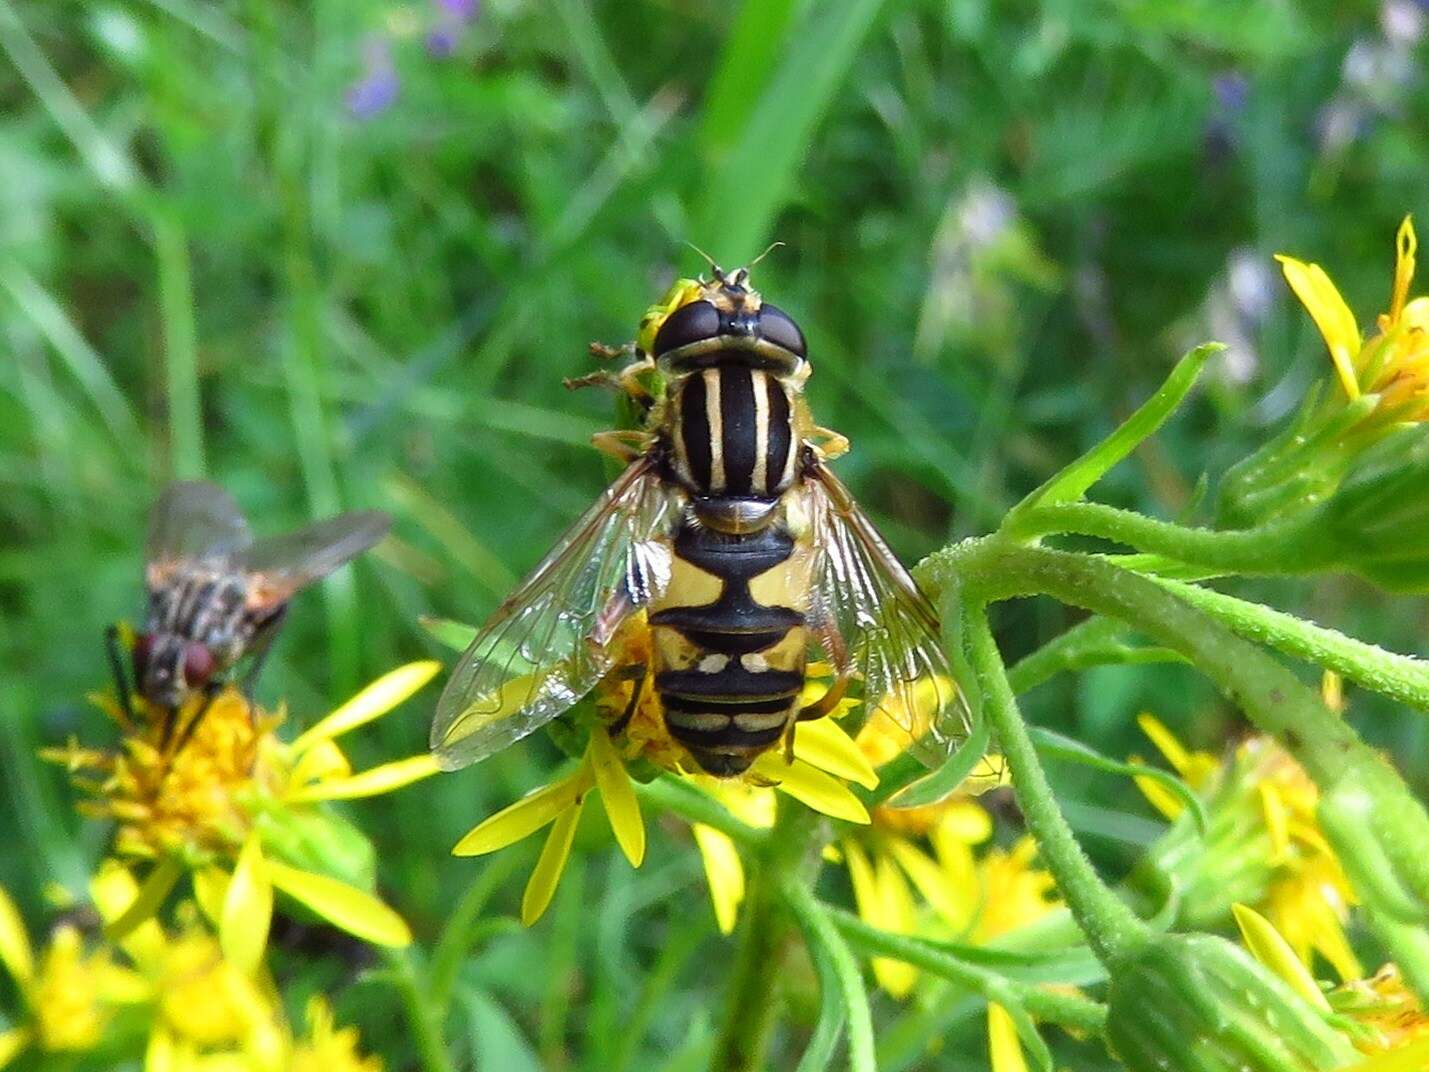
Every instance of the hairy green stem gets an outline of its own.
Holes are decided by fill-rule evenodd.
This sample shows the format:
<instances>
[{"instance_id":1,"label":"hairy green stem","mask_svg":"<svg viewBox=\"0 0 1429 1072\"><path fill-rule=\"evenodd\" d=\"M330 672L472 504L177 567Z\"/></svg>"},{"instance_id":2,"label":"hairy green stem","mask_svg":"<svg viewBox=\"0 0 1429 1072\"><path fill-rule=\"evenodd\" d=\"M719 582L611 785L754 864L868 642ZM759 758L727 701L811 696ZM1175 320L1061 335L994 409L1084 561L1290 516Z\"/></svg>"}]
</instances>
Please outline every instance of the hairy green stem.
<instances>
[{"instance_id":1,"label":"hairy green stem","mask_svg":"<svg viewBox=\"0 0 1429 1072\"><path fill-rule=\"evenodd\" d=\"M992 1001L1007 1004L1020 1004L1037 1019L1088 1032L1100 1032L1105 1024L1106 1010L1104 1005L1086 998L1009 978L999 973L961 959L920 938L893 933L874 926L849 911L827 906L823 909L834 924L847 938L869 954L897 959L973 991Z\"/></svg>"},{"instance_id":2,"label":"hairy green stem","mask_svg":"<svg viewBox=\"0 0 1429 1072\"><path fill-rule=\"evenodd\" d=\"M1421 850L1429 841L1429 815L1389 764L1360 740L1351 727L1326 708L1317 694L1271 656L1152 580L1095 557L1013 545L1001 537L968 541L930 556L916 572L932 591L954 580L968 598L992 601L1042 593L1122 621L1185 655L1265 732L1275 737L1302 765L1321 790L1320 819L1355 878L1356 890L1367 902L1409 920L1423 915L1429 903L1429 855Z\"/></svg>"},{"instance_id":3,"label":"hairy green stem","mask_svg":"<svg viewBox=\"0 0 1429 1072\"><path fill-rule=\"evenodd\" d=\"M1155 577L1156 582L1186 602L1231 628L1236 634L1333 671L1358 684L1423 711L1429 711L1429 662L1383 649L1277 610L1196 585Z\"/></svg>"},{"instance_id":4,"label":"hairy green stem","mask_svg":"<svg viewBox=\"0 0 1429 1072\"><path fill-rule=\"evenodd\" d=\"M981 605L969 605L965 617L970 660L982 691L984 710L1010 768L1013 787L1028 827L1038 843L1041 858L1053 875L1072 913L1099 959L1112 964L1134 954L1149 938L1150 931L1101 879L1078 843L1057 804L1016 701L983 609Z\"/></svg>"},{"instance_id":5,"label":"hairy green stem","mask_svg":"<svg viewBox=\"0 0 1429 1072\"><path fill-rule=\"evenodd\" d=\"M817 901L806 884L797 877L787 876L781 887L781 894L804 932L805 940L820 976L820 986L826 999L831 992L837 995L837 1005L846 1015L849 1041L849 1064L851 1072L876 1072L874 1036L866 990L860 969L831 918L833 910ZM821 1018L816 1037L825 1030L825 1014ZM807 1055L801 1066L812 1064Z\"/></svg>"},{"instance_id":6,"label":"hairy green stem","mask_svg":"<svg viewBox=\"0 0 1429 1072\"><path fill-rule=\"evenodd\" d=\"M1125 639L1130 631L1124 623L1104 617L1095 616L1068 629L1021 659L1008 669L1008 678L1015 694L1022 695L1062 672L1111 663L1124 665L1184 661L1182 656L1164 647L1132 647Z\"/></svg>"},{"instance_id":7,"label":"hairy green stem","mask_svg":"<svg viewBox=\"0 0 1429 1072\"><path fill-rule=\"evenodd\" d=\"M1322 569L1326 564L1326 544L1309 514L1251 529L1227 531L1191 528L1146 517L1138 513L1091 502L1067 502L1035 507L1027 511L1007 534L1022 539L1058 533L1070 533L1098 537L1196 566L1241 574L1300 574Z\"/></svg>"}]
</instances>

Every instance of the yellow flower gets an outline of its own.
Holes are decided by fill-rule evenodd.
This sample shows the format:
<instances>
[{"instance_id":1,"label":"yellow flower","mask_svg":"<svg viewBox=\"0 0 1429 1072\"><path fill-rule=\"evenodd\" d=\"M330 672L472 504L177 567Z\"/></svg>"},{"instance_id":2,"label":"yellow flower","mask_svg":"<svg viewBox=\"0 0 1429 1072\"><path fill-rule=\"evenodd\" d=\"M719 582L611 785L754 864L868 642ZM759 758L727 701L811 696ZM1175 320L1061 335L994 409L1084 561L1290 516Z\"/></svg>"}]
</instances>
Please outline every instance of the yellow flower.
<instances>
[{"instance_id":1,"label":"yellow flower","mask_svg":"<svg viewBox=\"0 0 1429 1072\"><path fill-rule=\"evenodd\" d=\"M762 801L750 806L760 821L750 825L772 825L774 789L814 810L848 822L868 823L868 810L844 782L876 787L878 776L850 737L829 716L796 724L790 757L780 747L762 754L739 779L720 781L701 773L683 746L668 733L657 694L644 688L632 709L632 694L639 683L612 672L595 689L598 718L591 727L588 747L575 769L484 820L463 837L452 850L455 855L472 856L499 850L549 827L542 852L524 890L521 912L523 923L530 926L546 911L565 866L587 796L596 788L618 844L632 866L641 866L647 838L629 765L643 762L686 779L737 812L745 799ZM705 864L719 927L729 932L743 896L743 870L736 848L724 833L697 822L694 833ZM649 633L638 620L622 632L622 651L616 666L649 663ZM829 683L813 680L808 688L816 697L826 691ZM842 703L835 710L842 714L852 704Z\"/></svg>"},{"instance_id":2,"label":"yellow flower","mask_svg":"<svg viewBox=\"0 0 1429 1072\"><path fill-rule=\"evenodd\" d=\"M1404 217L1396 238L1396 264L1388 311L1377 318L1377 335L1364 343L1356 319L1330 278L1319 265L1303 262L1284 254L1277 256L1287 281L1315 322L1328 346L1339 381L1350 402L1367 393L1378 395L1381 414L1389 420L1421 421L1429 417L1429 306L1429 297L1407 298L1416 265L1417 241L1410 216Z\"/></svg>"},{"instance_id":3,"label":"yellow flower","mask_svg":"<svg viewBox=\"0 0 1429 1072\"><path fill-rule=\"evenodd\" d=\"M317 996L309 1001L307 1008L308 1036L296 1044L285 1072L383 1072L383 1062L376 1057L361 1057L358 1048L360 1039L355 1028L335 1028L332 1009L324 998Z\"/></svg>"},{"instance_id":4,"label":"yellow flower","mask_svg":"<svg viewBox=\"0 0 1429 1072\"><path fill-rule=\"evenodd\" d=\"M1429 1016L1413 991L1406 986L1396 965L1387 962L1372 978L1349 978L1331 990L1316 982L1287 939L1266 918L1245 905L1233 906L1247 950L1329 1018L1330 1023L1345 1034L1360 1052L1370 1056L1369 1060L1351 1066L1346 1072L1414 1072L1429 1066Z\"/></svg>"},{"instance_id":5,"label":"yellow flower","mask_svg":"<svg viewBox=\"0 0 1429 1072\"><path fill-rule=\"evenodd\" d=\"M1152 716L1143 714L1138 722L1176 772L1204 800L1210 828L1204 840L1183 815L1184 802L1151 779L1136 779L1151 804L1178 824L1148 854L1157 867L1179 886L1185 921L1208 927L1220 923L1236 902L1266 915L1303 965L1313 968L1316 955L1324 959L1342 979L1358 978L1363 972L1343 929L1355 897L1345 873L1317 824L1318 790L1299 764L1272 739L1258 735L1243 742L1226 761L1186 749L1170 730Z\"/></svg>"},{"instance_id":6,"label":"yellow flower","mask_svg":"<svg viewBox=\"0 0 1429 1072\"><path fill-rule=\"evenodd\" d=\"M0 886L0 964L13 979L25 1010L20 1025L0 1033L0 1068L29 1048L45 1053L90 1052L104 1041L111 1022L120 1008L146 1001L150 994L142 977L118 963L107 948L87 950L78 929L66 923L56 928L48 945L37 958L18 910L4 889Z\"/></svg>"},{"instance_id":7,"label":"yellow flower","mask_svg":"<svg viewBox=\"0 0 1429 1072\"><path fill-rule=\"evenodd\" d=\"M347 845L355 835L324 804L389 792L436 773L434 759L424 754L355 773L336 739L388 713L433 678L441 664L427 661L408 664L379 678L289 743L276 735L284 714L265 714L231 685L213 698L181 748L174 747L186 734L165 734L158 719L143 718L131 725L113 702L98 702L121 726L121 741L114 751L85 748L72 741L66 748L44 750L45 758L64 764L89 799L77 805L83 814L114 820L118 825L113 848L117 857L147 864L150 868L132 903L110 923L111 935L119 937L158 912L185 872L191 876L195 898L219 930L228 959L250 971L256 970L266 943L275 889L340 927L374 944L401 946L410 942L410 931L392 910L358 886L328 875L325 859L292 859L293 845ZM199 715L205 700L195 696L179 714L181 727Z\"/></svg>"}]
</instances>

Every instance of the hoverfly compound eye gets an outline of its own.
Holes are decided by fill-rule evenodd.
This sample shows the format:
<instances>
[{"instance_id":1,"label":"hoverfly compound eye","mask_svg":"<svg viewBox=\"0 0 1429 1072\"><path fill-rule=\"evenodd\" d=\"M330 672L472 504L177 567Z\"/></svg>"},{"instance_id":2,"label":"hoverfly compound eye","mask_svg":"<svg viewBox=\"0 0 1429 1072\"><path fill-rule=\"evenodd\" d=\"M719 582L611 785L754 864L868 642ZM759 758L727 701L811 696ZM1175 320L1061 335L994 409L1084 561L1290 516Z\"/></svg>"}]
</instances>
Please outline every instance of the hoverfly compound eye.
<instances>
[{"instance_id":1,"label":"hoverfly compound eye","mask_svg":"<svg viewBox=\"0 0 1429 1072\"><path fill-rule=\"evenodd\" d=\"M807 356L806 344L802 331L791 317L775 306L766 303L761 306L758 322L759 333L765 339L800 357Z\"/></svg>"},{"instance_id":2,"label":"hoverfly compound eye","mask_svg":"<svg viewBox=\"0 0 1429 1072\"><path fill-rule=\"evenodd\" d=\"M700 300L688 303L670 314L661 326L654 341L654 353L656 357L682 347L716 337L720 331L720 315L714 305L707 301Z\"/></svg>"},{"instance_id":3,"label":"hoverfly compound eye","mask_svg":"<svg viewBox=\"0 0 1429 1072\"><path fill-rule=\"evenodd\" d=\"M206 684L215 669L215 661L213 655L205 645L198 643L190 643L185 647L183 659L183 674L186 685L194 687Z\"/></svg>"}]
</instances>

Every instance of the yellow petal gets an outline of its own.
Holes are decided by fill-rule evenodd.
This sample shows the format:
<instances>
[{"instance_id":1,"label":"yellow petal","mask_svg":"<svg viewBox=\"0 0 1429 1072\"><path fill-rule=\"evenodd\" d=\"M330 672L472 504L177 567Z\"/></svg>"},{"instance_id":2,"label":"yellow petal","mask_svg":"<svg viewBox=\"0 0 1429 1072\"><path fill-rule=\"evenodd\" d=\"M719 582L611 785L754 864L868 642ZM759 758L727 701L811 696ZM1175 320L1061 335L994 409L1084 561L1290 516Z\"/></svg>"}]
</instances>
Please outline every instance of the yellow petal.
<instances>
[{"instance_id":1,"label":"yellow petal","mask_svg":"<svg viewBox=\"0 0 1429 1072\"><path fill-rule=\"evenodd\" d=\"M1161 782L1156 779L1142 775L1133 775L1133 782L1152 806L1166 818L1172 820L1176 819L1186 807L1185 801L1171 791ZM1129 761L1133 766L1141 762L1137 756L1130 756Z\"/></svg>"},{"instance_id":2,"label":"yellow petal","mask_svg":"<svg viewBox=\"0 0 1429 1072\"><path fill-rule=\"evenodd\" d=\"M191 1070L181 1067L176 1041L166 1026L160 1024L155 1027L150 1036L145 1055L144 1072L191 1072Z\"/></svg>"},{"instance_id":3,"label":"yellow petal","mask_svg":"<svg viewBox=\"0 0 1429 1072\"><path fill-rule=\"evenodd\" d=\"M1271 852L1269 862L1273 865L1282 862L1288 854L1290 847L1288 816L1284 802L1274 783L1264 780L1257 787L1262 812L1271 846Z\"/></svg>"},{"instance_id":4,"label":"yellow petal","mask_svg":"<svg viewBox=\"0 0 1429 1072\"><path fill-rule=\"evenodd\" d=\"M954 928L960 928L969 921L966 905L960 902L948 875L939 867L937 862L904 838L894 838L889 841L888 850L917 888L925 901Z\"/></svg>"},{"instance_id":5,"label":"yellow petal","mask_svg":"<svg viewBox=\"0 0 1429 1072\"><path fill-rule=\"evenodd\" d=\"M911 912L905 916L896 897L889 897L890 887L885 885L881 868L877 871L861 844L851 839L843 841L844 856L854 894L856 907L861 918L873 926L896 933L905 933L911 922ZM878 984L894 997L901 997L909 991L916 980L916 969L892 958L876 957L871 962Z\"/></svg>"},{"instance_id":6,"label":"yellow petal","mask_svg":"<svg viewBox=\"0 0 1429 1072\"><path fill-rule=\"evenodd\" d=\"M374 896L338 880L325 876L292 868L271 860L267 864L269 877L273 885L337 927L371 944L397 948L411 944L412 936L407 925L396 912Z\"/></svg>"},{"instance_id":7,"label":"yellow petal","mask_svg":"<svg viewBox=\"0 0 1429 1072\"><path fill-rule=\"evenodd\" d=\"M0 961L22 990L33 980L34 969L33 950L22 918L17 907L4 888L0 885Z\"/></svg>"},{"instance_id":8,"label":"yellow petal","mask_svg":"<svg viewBox=\"0 0 1429 1072\"><path fill-rule=\"evenodd\" d=\"M1253 909L1240 903L1233 903L1232 910L1248 950L1263 964L1287 983L1306 1000L1322 1011L1329 1012L1330 1006L1324 994L1286 941L1268 920Z\"/></svg>"},{"instance_id":9,"label":"yellow petal","mask_svg":"<svg viewBox=\"0 0 1429 1072\"><path fill-rule=\"evenodd\" d=\"M992 1072L1029 1072L1012 1016L1001 1005L989 1002L987 1014L989 1049L989 1061Z\"/></svg>"},{"instance_id":10,"label":"yellow petal","mask_svg":"<svg viewBox=\"0 0 1429 1072\"><path fill-rule=\"evenodd\" d=\"M310 784L286 795L286 800L292 803L354 799L375 796L400 789L439 772L436 757L429 755L420 755L392 762L346 777L327 778Z\"/></svg>"},{"instance_id":11,"label":"yellow petal","mask_svg":"<svg viewBox=\"0 0 1429 1072\"><path fill-rule=\"evenodd\" d=\"M732 933L737 921L738 910L745 896L745 872L735 844L726 834L706 825L697 823L692 825L692 831L701 855L718 928L725 935Z\"/></svg>"},{"instance_id":12,"label":"yellow petal","mask_svg":"<svg viewBox=\"0 0 1429 1072\"><path fill-rule=\"evenodd\" d=\"M1417 237L1414 230L1411 216L1406 215L1399 228L1396 238L1396 263L1389 315L1391 324L1397 322L1404 308L1410 286L1416 267Z\"/></svg>"},{"instance_id":13,"label":"yellow petal","mask_svg":"<svg viewBox=\"0 0 1429 1072\"><path fill-rule=\"evenodd\" d=\"M1429 1039L1422 1039L1389 1052L1370 1057L1366 1060L1347 1067L1343 1072L1420 1072L1429 1067Z\"/></svg>"},{"instance_id":14,"label":"yellow petal","mask_svg":"<svg viewBox=\"0 0 1429 1072\"><path fill-rule=\"evenodd\" d=\"M367 686L300 736L291 746L295 754L299 754L319 741L333 739L386 714L421 688L441 670L441 664L433 659L408 664L389 672Z\"/></svg>"},{"instance_id":15,"label":"yellow petal","mask_svg":"<svg viewBox=\"0 0 1429 1072\"><path fill-rule=\"evenodd\" d=\"M589 762L582 762L579 768L571 775L536 791L483 821L464 836L452 850L453 855L462 856L482 855L507 846L523 839L551 822L572 805L593 783Z\"/></svg>"},{"instance_id":16,"label":"yellow petal","mask_svg":"<svg viewBox=\"0 0 1429 1072\"><path fill-rule=\"evenodd\" d=\"M870 762L851 737L831 718L826 717L798 723L795 730L794 749L796 757L837 776L871 789L878 785L878 776Z\"/></svg>"},{"instance_id":17,"label":"yellow petal","mask_svg":"<svg viewBox=\"0 0 1429 1072\"><path fill-rule=\"evenodd\" d=\"M159 861L139 887L133 899L118 917L108 922L105 928L105 935L110 941L120 942L137 927L154 916L176 884L182 872L182 865L172 857L165 857Z\"/></svg>"},{"instance_id":18,"label":"yellow petal","mask_svg":"<svg viewBox=\"0 0 1429 1072\"><path fill-rule=\"evenodd\" d=\"M200 910L211 923L218 926L222 918L224 901L229 881L229 875L219 866L208 866L195 871L192 876L192 882L195 898Z\"/></svg>"},{"instance_id":19,"label":"yellow petal","mask_svg":"<svg viewBox=\"0 0 1429 1072\"><path fill-rule=\"evenodd\" d=\"M331 740L315 742L299 755L288 780L292 786L303 786L318 780L345 777L351 774L351 765L339 747Z\"/></svg>"},{"instance_id":20,"label":"yellow petal","mask_svg":"<svg viewBox=\"0 0 1429 1072\"><path fill-rule=\"evenodd\" d=\"M89 893L102 919L108 922L116 920L135 902L139 894L139 885L127 867L112 859L102 862L89 881ZM135 963L146 968L157 965L163 957L166 941L158 920L149 919L134 928L118 943Z\"/></svg>"},{"instance_id":21,"label":"yellow petal","mask_svg":"<svg viewBox=\"0 0 1429 1072\"><path fill-rule=\"evenodd\" d=\"M773 783L776 788L815 810L846 821L865 824L870 822L869 814L861 801L842 783L830 775L799 759L787 764L781 754L771 751L760 756L749 769L755 776Z\"/></svg>"},{"instance_id":22,"label":"yellow petal","mask_svg":"<svg viewBox=\"0 0 1429 1072\"><path fill-rule=\"evenodd\" d=\"M565 867L584 803L583 795L556 818L548 835L541 854L524 890L521 908L522 925L530 926L540 919L548 907Z\"/></svg>"},{"instance_id":23,"label":"yellow petal","mask_svg":"<svg viewBox=\"0 0 1429 1072\"><path fill-rule=\"evenodd\" d=\"M646 834L638 802L627 769L615 749L604 727L595 725L591 731L589 754L593 776L616 839L626 857L634 867L641 867L646 849Z\"/></svg>"},{"instance_id":24,"label":"yellow petal","mask_svg":"<svg viewBox=\"0 0 1429 1072\"><path fill-rule=\"evenodd\" d=\"M971 845L981 844L989 839L993 832L993 820L986 809L975 801L967 800L952 800L943 805L943 812L938 821L939 829L949 836Z\"/></svg>"},{"instance_id":25,"label":"yellow petal","mask_svg":"<svg viewBox=\"0 0 1429 1072\"><path fill-rule=\"evenodd\" d=\"M219 929L220 945L226 959L246 975L253 976L261 965L270 929L273 906L273 891L258 835L255 831L250 834L239 854L234 872L227 884L221 910Z\"/></svg>"},{"instance_id":26,"label":"yellow petal","mask_svg":"<svg viewBox=\"0 0 1429 1072\"><path fill-rule=\"evenodd\" d=\"M1321 681L1321 698L1327 708L1337 714L1343 714L1345 707L1344 687L1342 675L1330 670L1323 670Z\"/></svg>"},{"instance_id":27,"label":"yellow petal","mask_svg":"<svg viewBox=\"0 0 1429 1072\"><path fill-rule=\"evenodd\" d=\"M1285 255L1276 255L1287 281L1316 324L1329 349L1338 375L1349 399L1354 400L1361 396L1353 361L1360 351L1361 339L1355 317L1331 280L1319 265L1300 261Z\"/></svg>"},{"instance_id":28,"label":"yellow petal","mask_svg":"<svg viewBox=\"0 0 1429 1072\"><path fill-rule=\"evenodd\" d=\"M31 1031L27 1028L17 1028L8 1031L0 1032L0 1070L7 1066L23 1051L28 1047L31 1041Z\"/></svg>"},{"instance_id":29,"label":"yellow petal","mask_svg":"<svg viewBox=\"0 0 1429 1072\"><path fill-rule=\"evenodd\" d=\"M1183 776L1190 766L1190 754L1171 730L1152 714L1145 712L1137 716L1137 722L1142 731L1152 742L1175 771Z\"/></svg>"}]
</instances>

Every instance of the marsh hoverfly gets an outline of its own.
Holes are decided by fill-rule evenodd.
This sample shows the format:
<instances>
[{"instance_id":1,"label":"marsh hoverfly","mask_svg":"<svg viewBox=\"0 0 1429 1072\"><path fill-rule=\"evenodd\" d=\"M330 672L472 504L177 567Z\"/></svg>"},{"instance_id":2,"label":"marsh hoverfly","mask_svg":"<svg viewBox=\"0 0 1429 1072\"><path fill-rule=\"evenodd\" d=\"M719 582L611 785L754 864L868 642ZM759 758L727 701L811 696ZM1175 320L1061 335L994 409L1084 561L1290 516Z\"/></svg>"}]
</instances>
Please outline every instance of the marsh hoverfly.
<instances>
[{"instance_id":1,"label":"marsh hoverfly","mask_svg":"<svg viewBox=\"0 0 1429 1072\"><path fill-rule=\"evenodd\" d=\"M967 709L942 647L937 613L826 463L847 449L846 439L814 424L802 393L810 368L804 335L793 319L749 288L747 268L725 273L712 264L713 280L682 280L645 316L638 343L626 348L637 360L619 374L602 373L579 382L609 381L643 404L646 415L642 430L596 436L596 444L627 463L625 470L488 621L465 652L440 699L432 731L432 749L447 770L474 763L558 717L613 672L638 677L631 703L648 687L658 696L667 729L707 774L738 776L764 751L791 738L795 721L827 714L852 680L861 680L865 705L884 710L908 735L911 749L931 766L941 763L966 733ZM650 630L650 665L621 667L616 633L633 620ZM800 706L811 653L834 667L837 682L822 701Z\"/></svg>"},{"instance_id":2,"label":"marsh hoverfly","mask_svg":"<svg viewBox=\"0 0 1429 1072\"><path fill-rule=\"evenodd\" d=\"M134 637L130 662L135 692L171 720L194 692L215 690L245 655L253 656L244 687L249 689L284 618L289 599L299 590L319 580L380 540L390 527L388 515L374 511L347 513L293 532L256 541L233 499L221 488L206 482L178 482L166 488L151 510L145 572L148 602L143 630ZM128 707L130 694L114 628L110 630L110 655L122 702Z\"/></svg>"}]
</instances>

